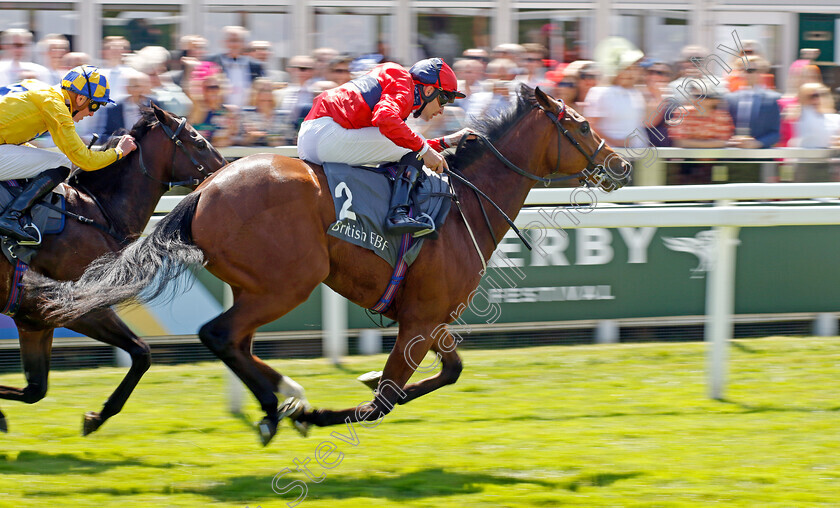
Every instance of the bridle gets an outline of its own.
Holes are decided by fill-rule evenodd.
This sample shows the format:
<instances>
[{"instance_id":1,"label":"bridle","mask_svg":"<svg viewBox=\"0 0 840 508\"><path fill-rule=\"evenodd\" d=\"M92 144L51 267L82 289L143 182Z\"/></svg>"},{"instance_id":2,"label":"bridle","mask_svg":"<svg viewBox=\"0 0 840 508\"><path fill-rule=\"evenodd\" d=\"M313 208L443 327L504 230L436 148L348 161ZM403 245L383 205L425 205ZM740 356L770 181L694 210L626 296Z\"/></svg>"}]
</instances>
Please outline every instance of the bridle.
<instances>
[{"instance_id":1,"label":"bridle","mask_svg":"<svg viewBox=\"0 0 840 508\"><path fill-rule=\"evenodd\" d=\"M620 186L604 167L603 165L597 163L595 159L605 146L605 142L603 138L594 153L589 154L575 137L562 124L560 120L565 116L566 107L561 99L559 114L554 113L540 106L539 107L554 124L558 132L558 147L557 164L552 174L559 173L560 169L562 139L563 135L588 161L587 166L582 170L574 174L552 177L541 177L521 168L510 161L484 136L476 133L477 139L481 142L508 168L524 177L543 183L547 186L551 183L577 179L589 184L587 177L596 175L606 179L616 186Z\"/></svg>"},{"instance_id":2,"label":"bridle","mask_svg":"<svg viewBox=\"0 0 840 508\"><path fill-rule=\"evenodd\" d=\"M197 170L204 178L200 179L196 178L180 181L163 181L156 178L150 174L143 160L142 147L138 146L139 165L141 170L144 175L154 181L167 186L170 191L173 187L182 186L197 186L205 179L211 176L212 172L207 172L204 166L198 162L196 158L189 152L178 137L187 122L185 118L181 118L174 132L165 123L158 121L167 136L190 160ZM175 166L174 161L178 151L173 150L172 163L172 174L174 178Z\"/></svg>"},{"instance_id":3,"label":"bridle","mask_svg":"<svg viewBox=\"0 0 840 508\"><path fill-rule=\"evenodd\" d=\"M565 116L566 110L565 104L561 99L559 115L549 111L540 105L541 109L557 128L558 132L558 145L557 164L552 174L559 173L560 169L562 139L563 135L588 161L587 166L582 170L574 174L555 177L542 177L521 168L508 159L484 136L478 133L471 133L483 144L508 168L516 173L529 179L544 183L547 187L550 183L565 181L577 178L586 185L590 185L588 177L595 175L600 178L606 179L615 189L621 186L603 165L597 163L595 159L605 146L603 138L596 150L590 155L583 147L562 124L560 120ZM521 240L529 251L531 246L514 223L507 215L492 199L479 189L456 169L448 172L475 192L478 196L482 197L492 205L502 216L508 224ZM483 216L492 236L496 236L480 198L478 200ZM463 147L469 136L461 136L456 152ZM485 263L477 244L473 236L473 240L483 264ZM460 211L460 203L455 195L454 200ZM470 232L469 225L464 215L464 220Z\"/></svg>"}]
</instances>

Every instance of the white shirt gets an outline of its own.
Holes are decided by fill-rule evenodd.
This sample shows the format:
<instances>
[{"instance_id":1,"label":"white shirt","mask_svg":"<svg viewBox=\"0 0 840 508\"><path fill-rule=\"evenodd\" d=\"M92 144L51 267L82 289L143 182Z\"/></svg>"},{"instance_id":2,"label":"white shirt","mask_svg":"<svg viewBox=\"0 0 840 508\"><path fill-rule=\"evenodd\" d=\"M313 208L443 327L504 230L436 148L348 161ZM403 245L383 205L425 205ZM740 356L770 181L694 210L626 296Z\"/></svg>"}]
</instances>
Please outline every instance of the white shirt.
<instances>
[{"instance_id":1,"label":"white shirt","mask_svg":"<svg viewBox=\"0 0 840 508\"><path fill-rule=\"evenodd\" d=\"M245 105L250 93L251 79L250 68L246 57L240 56L235 60L226 56L222 56L223 67L229 81L230 87L226 103L236 105L241 107Z\"/></svg>"},{"instance_id":2,"label":"white shirt","mask_svg":"<svg viewBox=\"0 0 840 508\"><path fill-rule=\"evenodd\" d=\"M827 148L830 146L832 137L838 133L838 119L840 119L840 115L834 114L824 114L820 113L810 106L806 106L802 108L800 116L794 127L795 135L794 145L799 147L808 148Z\"/></svg>"},{"instance_id":3,"label":"white shirt","mask_svg":"<svg viewBox=\"0 0 840 508\"><path fill-rule=\"evenodd\" d=\"M646 112L646 106L643 94L635 88L625 88L616 86L608 87L594 87L587 93L585 108L585 116L602 119L598 122L600 134L612 139L626 140L632 135L627 146L636 147L649 146L646 131L643 124Z\"/></svg>"}]
</instances>

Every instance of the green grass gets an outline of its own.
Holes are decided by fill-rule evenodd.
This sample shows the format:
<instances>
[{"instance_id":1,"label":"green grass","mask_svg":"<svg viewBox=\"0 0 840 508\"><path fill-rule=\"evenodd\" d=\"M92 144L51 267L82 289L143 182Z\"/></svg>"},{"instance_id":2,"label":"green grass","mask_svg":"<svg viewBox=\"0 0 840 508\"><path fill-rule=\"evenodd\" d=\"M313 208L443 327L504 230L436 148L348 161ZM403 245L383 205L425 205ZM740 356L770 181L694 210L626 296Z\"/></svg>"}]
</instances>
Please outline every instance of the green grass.
<instances>
[{"instance_id":1,"label":"green grass","mask_svg":"<svg viewBox=\"0 0 840 508\"><path fill-rule=\"evenodd\" d=\"M296 470L277 481L280 488L293 480L307 481L308 495L298 507L504 507L523 506L643 507L710 506L779 507L839 506L840 500L840 392L838 386L840 339L772 339L733 341L726 401L707 399L704 344L694 343L560 347L463 352L465 369L459 383L398 408L374 428L355 427L359 443L354 447L329 435L334 430L347 434L347 428L316 429L304 440L285 425L267 448L260 447L252 423L262 416L249 395L244 417L227 414L224 367L216 363L182 366L153 366L121 413L88 438L80 437L82 413L98 409L124 372L120 369L54 372L48 397L34 406L3 401L11 432L0 436L0 507L117 507L178 506L285 507L297 492L280 496L271 490L273 476L285 468L296 469L293 460L311 458L310 470L324 479L317 484ZM351 357L340 370L320 360L270 362L305 386L311 401L319 407L350 407L370 399L370 393L353 379L357 374L381 368L385 357ZM332 470L315 464L316 448L329 439L344 456ZM2 375L0 384L22 385L21 375Z\"/></svg>"}]
</instances>

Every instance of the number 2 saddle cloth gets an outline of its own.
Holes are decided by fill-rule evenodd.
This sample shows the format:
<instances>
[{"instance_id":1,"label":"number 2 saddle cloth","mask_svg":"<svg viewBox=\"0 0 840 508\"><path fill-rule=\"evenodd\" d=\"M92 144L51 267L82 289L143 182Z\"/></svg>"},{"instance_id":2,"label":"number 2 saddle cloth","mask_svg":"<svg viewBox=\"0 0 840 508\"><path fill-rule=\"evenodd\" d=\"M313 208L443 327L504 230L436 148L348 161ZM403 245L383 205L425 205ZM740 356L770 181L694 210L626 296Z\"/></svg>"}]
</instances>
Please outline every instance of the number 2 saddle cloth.
<instances>
[{"instance_id":1,"label":"number 2 saddle cloth","mask_svg":"<svg viewBox=\"0 0 840 508\"><path fill-rule=\"evenodd\" d=\"M413 190L410 214L414 218L426 213L435 224L435 232L419 238L411 238L410 234L396 235L384 232L384 224L388 214L394 179L402 170L393 164L376 167L352 166L340 163L325 163L323 167L327 177L330 190L334 203L337 220L328 228L328 234L373 251L395 268L401 260L409 265L415 260L426 238L436 238L436 233L442 226L450 210L452 194L448 176L435 173L424 167Z\"/></svg>"}]
</instances>

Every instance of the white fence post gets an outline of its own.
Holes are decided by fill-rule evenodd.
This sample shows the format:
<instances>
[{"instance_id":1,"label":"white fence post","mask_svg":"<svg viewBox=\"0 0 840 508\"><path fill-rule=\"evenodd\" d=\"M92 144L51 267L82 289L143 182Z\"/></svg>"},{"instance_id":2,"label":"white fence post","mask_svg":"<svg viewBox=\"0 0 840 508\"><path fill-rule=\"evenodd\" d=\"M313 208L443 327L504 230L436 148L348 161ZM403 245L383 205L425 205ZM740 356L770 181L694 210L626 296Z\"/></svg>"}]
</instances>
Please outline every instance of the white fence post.
<instances>
[{"instance_id":1,"label":"white fence post","mask_svg":"<svg viewBox=\"0 0 840 508\"><path fill-rule=\"evenodd\" d=\"M324 355L329 358L334 365L339 365L341 357L347 355L347 300L335 292L326 285L322 285L322 311L323 345Z\"/></svg>"},{"instance_id":2,"label":"white fence post","mask_svg":"<svg viewBox=\"0 0 840 508\"><path fill-rule=\"evenodd\" d=\"M818 313L814 322L813 333L815 336L826 337L833 337L838 335L838 320L836 314L832 313Z\"/></svg>"},{"instance_id":3,"label":"white fence post","mask_svg":"<svg viewBox=\"0 0 840 508\"><path fill-rule=\"evenodd\" d=\"M595 333L595 343L600 344L618 343L620 335L620 328L616 320L599 320L596 326Z\"/></svg>"},{"instance_id":4,"label":"white fence post","mask_svg":"<svg viewBox=\"0 0 840 508\"><path fill-rule=\"evenodd\" d=\"M359 353L363 355L371 355L380 354L382 351L382 335L380 331L376 329L362 329L359 334Z\"/></svg>"},{"instance_id":5,"label":"white fence post","mask_svg":"<svg viewBox=\"0 0 840 508\"><path fill-rule=\"evenodd\" d=\"M728 341L732 335L732 317L734 310L734 281L738 227L716 227L715 254L712 263L711 272L707 276L705 339L707 343L708 386L710 398L722 400L727 377Z\"/></svg>"}]
</instances>

